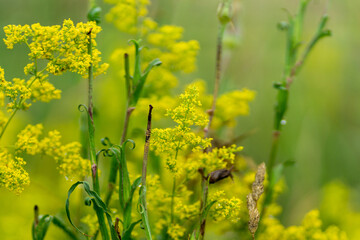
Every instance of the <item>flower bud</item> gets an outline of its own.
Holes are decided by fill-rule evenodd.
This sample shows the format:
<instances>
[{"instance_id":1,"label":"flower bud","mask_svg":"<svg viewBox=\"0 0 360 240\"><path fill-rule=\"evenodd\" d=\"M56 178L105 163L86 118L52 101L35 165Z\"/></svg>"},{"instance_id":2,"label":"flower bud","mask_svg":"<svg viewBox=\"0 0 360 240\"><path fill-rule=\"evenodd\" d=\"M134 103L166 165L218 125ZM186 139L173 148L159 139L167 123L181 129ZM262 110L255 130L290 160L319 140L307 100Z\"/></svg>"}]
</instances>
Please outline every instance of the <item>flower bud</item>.
<instances>
[{"instance_id":1,"label":"flower bud","mask_svg":"<svg viewBox=\"0 0 360 240\"><path fill-rule=\"evenodd\" d=\"M222 25L224 25L230 22L231 20L231 0L221 0L221 1L218 8L218 14L217 12L218 18L219 20Z\"/></svg>"}]
</instances>

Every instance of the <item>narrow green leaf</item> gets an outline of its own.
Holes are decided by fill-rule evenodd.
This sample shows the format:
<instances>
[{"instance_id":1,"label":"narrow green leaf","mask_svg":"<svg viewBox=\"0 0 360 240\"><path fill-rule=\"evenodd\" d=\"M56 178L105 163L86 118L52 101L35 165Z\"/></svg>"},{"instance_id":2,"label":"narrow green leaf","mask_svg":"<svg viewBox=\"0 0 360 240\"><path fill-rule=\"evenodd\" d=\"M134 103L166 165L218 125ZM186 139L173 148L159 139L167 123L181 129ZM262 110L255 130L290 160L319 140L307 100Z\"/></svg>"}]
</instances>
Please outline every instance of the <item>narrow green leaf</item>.
<instances>
[{"instance_id":1,"label":"narrow green leaf","mask_svg":"<svg viewBox=\"0 0 360 240\"><path fill-rule=\"evenodd\" d=\"M138 40L131 39L133 40L129 40L129 42L134 44L135 48L135 65L133 79L133 85L137 85L139 80L141 77L141 62L140 53L141 49L140 44L140 40L136 41Z\"/></svg>"},{"instance_id":2,"label":"narrow green leaf","mask_svg":"<svg viewBox=\"0 0 360 240\"><path fill-rule=\"evenodd\" d=\"M74 240L78 240L78 238L65 224L62 219L58 218L57 216L53 216L53 221L52 219L53 224L65 232L70 238Z\"/></svg>"},{"instance_id":3,"label":"narrow green leaf","mask_svg":"<svg viewBox=\"0 0 360 240\"><path fill-rule=\"evenodd\" d=\"M288 89L287 89L284 87L279 87L278 89L277 100L275 108L275 126L274 126L276 130L280 130L281 126L281 122L283 119L287 109L288 95Z\"/></svg>"},{"instance_id":4,"label":"narrow green leaf","mask_svg":"<svg viewBox=\"0 0 360 240\"><path fill-rule=\"evenodd\" d=\"M217 201L211 201L205 208L201 215L201 220L200 218L201 222L200 220L201 223L205 218L206 219L209 212L211 208L216 202ZM198 240L200 237L200 232L201 224L198 227L197 231L196 232L196 240Z\"/></svg>"},{"instance_id":5,"label":"narrow green leaf","mask_svg":"<svg viewBox=\"0 0 360 240\"><path fill-rule=\"evenodd\" d=\"M127 97L128 101L132 98L133 92L133 88L132 77L130 75L130 67L129 60L129 56L126 52L126 54L124 54L124 58L125 72L125 80L127 92Z\"/></svg>"},{"instance_id":6,"label":"narrow green leaf","mask_svg":"<svg viewBox=\"0 0 360 240\"><path fill-rule=\"evenodd\" d=\"M122 240L131 240L131 233L136 225L141 222L141 219L137 221L132 223L123 233L122 238Z\"/></svg>"},{"instance_id":7,"label":"narrow green leaf","mask_svg":"<svg viewBox=\"0 0 360 240\"><path fill-rule=\"evenodd\" d=\"M68 197L66 201L66 213L69 220L72 226L82 234L86 236L88 236L88 235L84 233L78 228L74 225L72 221L70 216L70 212L69 208L70 202L69 200L72 193L76 188L79 185L83 185L85 191L89 196L94 205L94 209L99 217L99 215L101 215L105 214L107 219L110 230L112 240L118 240L118 238L112 221L111 216L105 204L96 192L90 189L90 185L86 182L84 181L80 181L78 182L77 182L71 186L68 192ZM104 228L106 229L101 229L99 230L106 234L102 234L103 238L103 240L109 239L108 234L106 227Z\"/></svg>"},{"instance_id":8,"label":"narrow green leaf","mask_svg":"<svg viewBox=\"0 0 360 240\"><path fill-rule=\"evenodd\" d=\"M87 17L89 21L95 21L97 25L98 24L101 22L101 8L99 7L92 7L89 11Z\"/></svg>"},{"instance_id":9,"label":"narrow green leaf","mask_svg":"<svg viewBox=\"0 0 360 240\"><path fill-rule=\"evenodd\" d=\"M53 219L53 216L49 215L45 215L41 216L38 223L36 227L35 226L35 222L33 225L33 233L32 231L33 240L43 240Z\"/></svg>"},{"instance_id":10,"label":"narrow green leaf","mask_svg":"<svg viewBox=\"0 0 360 240\"><path fill-rule=\"evenodd\" d=\"M133 196L135 191L139 186L141 182L141 177L138 177L133 183L131 187L129 199L128 198L125 204L124 213L123 224L125 229L129 227L131 222L131 218L132 204Z\"/></svg>"},{"instance_id":11,"label":"narrow green leaf","mask_svg":"<svg viewBox=\"0 0 360 240\"><path fill-rule=\"evenodd\" d=\"M146 81L148 75L153 68L162 64L162 62L158 59L153 59L155 60L151 61L145 70L143 74L140 78L138 82L135 87L133 94L133 104L136 104L141 95L142 91Z\"/></svg>"},{"instance_id":12,"label":"narrow green leaf","mask_svg":"<svg viewBox=\"0 0 360 240\"><path fill-rule=\"evenodd\" d=\"M146 186L141 186L140 190L139 191L139 196L140 194L139 200L140 214L142 218L142 223L144 227L145 232L147 239L148 240L152 240L151 230L149 221L148 216L146 198Z\"/></svg>"},{"instance_id":13,"label":"narrow green leaf","mask_svg":"<svg viewBox=\"0 0 360 240\"><path fill-rule=\"evenodd\" d=\"M279 164L273 168L269 186L272 190L274 187L279 181L283 175L284 169L287 167L293 166L296 162L292 160L289 160Z\"/></svg>"}]
</instances>

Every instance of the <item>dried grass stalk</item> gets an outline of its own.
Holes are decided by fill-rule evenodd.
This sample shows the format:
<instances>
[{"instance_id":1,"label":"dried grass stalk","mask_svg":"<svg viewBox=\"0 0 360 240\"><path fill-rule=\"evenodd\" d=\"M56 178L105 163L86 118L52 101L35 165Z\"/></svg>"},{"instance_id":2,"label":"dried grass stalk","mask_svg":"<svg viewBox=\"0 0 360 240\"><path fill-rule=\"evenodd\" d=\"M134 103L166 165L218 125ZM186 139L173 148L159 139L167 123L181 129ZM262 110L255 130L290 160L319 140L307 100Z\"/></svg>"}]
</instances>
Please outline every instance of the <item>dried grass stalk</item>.
<instances>
[{"instance_id":1,"label":"dried grass stalk","mask_svg":"<svg viewBox=\"0 0 360 240\"><path fill-rule=\"evenodd\" d=\"M251 193L247 195L247 206L249 213L249 230L252 235L253 239L255 239L255 234L257 230L260 218L260 214L258 209L257 208L257 204L259 199L261 195L264 191L264 181L266 170L265 163L263 163L258 166L257 174L256 172L255 180L252 185L252 191Z\"/></svg>"}]
</instances>

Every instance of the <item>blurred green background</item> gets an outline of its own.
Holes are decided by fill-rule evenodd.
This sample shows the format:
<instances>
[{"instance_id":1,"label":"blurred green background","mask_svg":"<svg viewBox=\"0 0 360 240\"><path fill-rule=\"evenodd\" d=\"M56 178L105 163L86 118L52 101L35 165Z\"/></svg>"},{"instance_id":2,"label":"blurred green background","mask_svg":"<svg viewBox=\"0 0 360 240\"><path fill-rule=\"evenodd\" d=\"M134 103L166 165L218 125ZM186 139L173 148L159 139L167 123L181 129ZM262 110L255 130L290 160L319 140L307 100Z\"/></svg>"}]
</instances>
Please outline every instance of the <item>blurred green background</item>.
<instances>
[{"instance_id":1,"label":"blurred green background","mask_svg":"<svg viewBox=\"0 0 360 240\"><path fill-rule=\"evenodd\" d=\"M357 52L360 44L359 24L360 20L360 2L351 0L333 1L314 0L310 5L306 20L304 35L308 41L316 29L321 14L327 11L330 18L329 27L333 32L333 37L322 40L311 54L301 73L292 86L287 121L281 140L278 161L295 160L296 166L287 169L286 176L287 190L280 200L283 207L282 221L286 226L299 223L305 213L319 205L322 187L327 183L337 178L353 189L351 197L354 202L360 202L360 183L358 179L360 166L360 75L359 71L360 59ZM267 160L269 154L273 122L273 110L276 92L272 87L272 82L280 80L284 63L285 35L276 28L278 22L287 18L286 12L282 8L295 12L298 0L244 0L239 2L240 12L238 18L234 24L238 26L238 45L231 54L225 52L226 62L221 92L236 88L247 87L257 92L256 100L251 105L251 116L239 118L237 134L255 130L254 134L242 142L245 154L251 157L258 163ZM34 205L39 204L41 213L55 214L64 209L67 190L71 183L64 183L63 177L58 174L54 163L41 158L30 158L27 166L32 182L22 195L16 196L0 188L0 239L29 239ZM150 10L151 14L159 23L179 25L185 27L185 40L195 39L199 41L201 48L198 60L198 70L189 75L181 76L179 93L184 85L197 78L202 78L212 86L214 75L217 23L216 12L218 0L154 0ZM63 90L62 99L54 101L49 104L37 103L27 112L23 112L17 115L7 132L4 141L13 142L18 131L28 124L44 123L45 131L57 129L63 134L63 142L79 140L79 124L80 114L77 109L78 104L86 102L86 82L73 73L54 78L53 84ZM88 8L88 0L11 0L0 0L0 25L40 23L44 25L62 24L63 19L71 18L74 22L85 21ZM95 101L100 103L97 110L102 115L111 117L98 119L97 132L114 139L118 139L121 133L124 103L105 98L107 89L124 96L123 89L112 76L116 66L110 66L108 74L96 80L95 93ZM4 44L0 42L0 64L5 70L6 79L24 76L23 69L27 62L27 58L24 46L16 46L14 50L7 50ZM102 22L103 31L98 38L99 47L106 62L114 48L126 43L128 36L120 34L112 25ZM58 232L53 226L48 237L56 239ZM101 2L104 15L110 7ZM0 38L4 37L4 31L0 31Z\"/></svg>"}]
</instances>

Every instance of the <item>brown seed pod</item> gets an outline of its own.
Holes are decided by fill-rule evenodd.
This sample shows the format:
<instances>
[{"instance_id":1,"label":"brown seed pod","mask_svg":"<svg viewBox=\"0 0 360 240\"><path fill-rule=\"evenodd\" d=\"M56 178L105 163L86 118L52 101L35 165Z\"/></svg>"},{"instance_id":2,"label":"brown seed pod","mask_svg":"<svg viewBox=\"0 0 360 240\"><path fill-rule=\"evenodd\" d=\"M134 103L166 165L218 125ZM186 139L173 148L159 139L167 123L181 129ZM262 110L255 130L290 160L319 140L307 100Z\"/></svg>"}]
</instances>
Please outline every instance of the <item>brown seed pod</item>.
<instances>
[{"instance_id":1,"label":"brown seed pod","mask_svg":"<svg viewBox=\"0 0 360 240\"><path fill-rule=\"evenodd\" d=\"M249 213L249 230L253 237L254 240L255 238L255 234L257 230L260 218L260 214L257 208L257 203L261 195L264 191L264 184L263 186L266 170L265 163L263 163L259 165L255 178L255 180L252 185L252 191L251 193L247 195L247 206Z\"/></svg>"}]
</instances>

